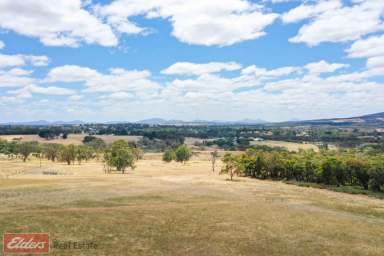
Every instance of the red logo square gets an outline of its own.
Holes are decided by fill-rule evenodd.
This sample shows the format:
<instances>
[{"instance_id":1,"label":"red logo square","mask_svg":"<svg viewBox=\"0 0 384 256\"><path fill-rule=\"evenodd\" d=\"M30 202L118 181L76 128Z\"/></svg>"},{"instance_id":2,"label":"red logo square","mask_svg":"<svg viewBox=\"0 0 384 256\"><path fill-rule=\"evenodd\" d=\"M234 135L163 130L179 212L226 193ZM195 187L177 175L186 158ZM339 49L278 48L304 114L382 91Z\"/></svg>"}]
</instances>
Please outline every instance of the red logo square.
<instances>
[{"instance_id":1,"label":"red logo square","mask_svg":"<svg viewBox=\"0 0 384 256\"><path fill-rule=\"evenodd\" d=\"M45 254L49 253L50 249L49 234L45 233L7 233L3 235L3 254L10 253L41 254Z\"/></svg>"}]
</instances>

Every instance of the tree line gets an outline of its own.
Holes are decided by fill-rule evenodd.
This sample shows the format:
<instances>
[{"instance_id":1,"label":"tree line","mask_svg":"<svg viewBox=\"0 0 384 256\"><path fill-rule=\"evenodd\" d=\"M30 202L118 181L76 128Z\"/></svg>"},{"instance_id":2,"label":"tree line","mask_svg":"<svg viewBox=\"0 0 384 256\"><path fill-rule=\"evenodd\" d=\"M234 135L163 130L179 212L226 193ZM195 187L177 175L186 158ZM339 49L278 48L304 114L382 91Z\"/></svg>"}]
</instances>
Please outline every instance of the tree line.
<instances>
[{"instance_id":1,"label":"tree line","mask_svg":"<svg viewBox=\"0 0 384 256\"><path fill-rule=\"evenodd\" d=\"M363 153L351 150L343 151L325 151L316 152L312 150L308 151L293 152L283 151L264 151L256 149L250 149L239 155L225 154L222 160L224 164L221 173L229 174L232 179L235 175L240 176L244 176L261 179L286 180L294 180L300 182L316 183L328 185L343 186L359 186L365 190L382 191L384 184L384 154L375 155Z\"/></svg>"},{"instance_id":2,"label":"tree line","mask_svg":"<svg viewBox=\"0 0 384 256\"><path fill-rule=\"evenodd\" d=\"M77 163L80 164L91 159L103 157L102 158L105 164L105 171L109 172L113 169L124 173L127 167L134 169L135 167L135 162L143 157L143 151L135 146L135 144L122 140L118 140L109 145L108 145L101 139L91 136L86 136L83 141L84 145L65 145L54 143L47 143L41 144L37 142L8 142L4 140L0 140L0 154L6 154L10 159L17 158L21 158L24 163L31 155L41 159L44 158L53 162L63 162L69 165Z\"/></svg>"},{"instance_id":3,"label":"tree line","mask_svg":"<svg viewBox=\"0 0 384 256\"><path fill-rule=\"evenodd\" d=\"M74 164L76 160L80 165L82 161L87 161L91 159L96 157L96 154L100 153L97 149L92 147L88 145L64 145L60 144L52 143L41 144L37 142L9 142L0 140L0 153L8 156L8 158L21 158L25 162L32 155L33 155L39 158L45 158L54 162L59 161L65 162L69 165Z\"/></svg>"},{"instance_id":4,"label":"tree line","mask_svg":"<svg viewBox=\"0 0 384 256\"><path fill-rule=\"evenodd\" d=\"M255 138L261 138L269 140L279 140L297 142L305 141L319 143L328 143L344 147L353 148L368 144L383 144L383 132L378 129L358 126L354 127L335 127L323 126L303 127L301 126L281 127L277 125L232 125L228 124L224 125L215 124L197 125L156 125L123 123L121 124L97 124L63 125L25 126L17 125L0 125L0 135L31 134L36 134L48 140L59 137L66 138L67 134L78 133L82 133L102 135L126 135L143 136L142 147L152 151L160 151L173 147L178 143L182 144L185 137L191 137L209 140L214 139L214 141L206 141L207 146L216 145L228 150L243 150L249 147L249 142Z\"/></svg>"}]
</instances>

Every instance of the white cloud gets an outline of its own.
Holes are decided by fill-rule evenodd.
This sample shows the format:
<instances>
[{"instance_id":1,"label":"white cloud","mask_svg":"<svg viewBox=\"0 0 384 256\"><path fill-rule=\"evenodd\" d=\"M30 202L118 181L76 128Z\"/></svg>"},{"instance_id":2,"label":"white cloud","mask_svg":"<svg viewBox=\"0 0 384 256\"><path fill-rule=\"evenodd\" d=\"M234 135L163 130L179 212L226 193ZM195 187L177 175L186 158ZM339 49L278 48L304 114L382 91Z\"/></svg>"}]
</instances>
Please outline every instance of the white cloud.
<instances>
[{"instance_id":1,"label":"white cloud","mask_svg":"<svg viewBox=\"0 0 384 256\"><path fill-rule=\"evenodd\" d=\"M63 111L63 115L70 112L69 119L85 117L90 120L128 120L135 117L139 119L156 116L186 119L225 119L262 118L270 120L282 120L288 117L309 118L354 114L360 112L374 112L383 108L384 85L371 78L383 74L384 66L381 60L377 59L370 68L348 73L347 69L342 72L336 72L348 65L340 63L330 63L323 60L300 66L286 66L269 69L253 65L243 68L241 64L234 62L176 63L163 71L166 75L154 76L147 70L128 70L121 68L112 68L107 72L101 72L88 67L70 65L52 68L43 80L31 77L31 71L18 68L0 72L0 87L3 76L26 80L17 88L0 95L0 103L3 113L5 108L11 109L12 105L28 101L28 112L39 114L42 107L41 98L34 95L59 95L63 97L55 97L55 111ZM75 89L63 88L54 83L76 83L70 87ZM167 82L157 82L155 78ZM178 76L186 74L192 76ZM224 72L230 70L231 74Z\"/></svg>"},{"instance_id":2,"label":"white cloud","mask_svg":"<svg viewBox=\"0 0 384 256\"><path fill-rule=\"evenodd\" d=\"M219 98L223 94L227 93L231 94L233 90L239 87L235 80L215 75L209 74L205 74L193 79L176 79L169 83L162 91L162 99L173 100L180 98L180 102L184 100L186 95L189 99L191 95L199 95L204 97L199 99L199 102L204 101L204 98L212 99Z\"/></svg>"},{"instance_id":3,"label":"white cloud","mask_svg":"<svg viewBox=\"0 0 384 256\"><path fill-rule=\"evenodd\" d=\"M5 43L4 42L0 40L0 49L3 49L5 47Z\"/></svg>"},{"instance_id":4,"label":"white cloud","mask_svg":"<svg viewBox=\"0 0 384 256\"><path fill-rule=\"evenodd\" d=\"M260 6L246 0L222 0L219 5L216 1L196 0L165 0L161 1L151 0L146 1L136 0L117 0L108 5L95 7L100 16L105 17L111 25L121 32L132 33L142 33L148 30L140 27L130 21L129 18L139 15L145 16L147 18L160 18L168 20L172 23L173 30L172 35L182 42L193 44L209 46L217 45L221 46L225 46L260 37L265 34L264 29L276 19L279 15L272 13L267 13L262 10Z\"/></svg>"},{"instance_id":5,"label":"white cloud","mask_svg":"<svg viewBox=\"0 0 384 256\"><path fill-rule=\"evenodd\" d=\"M353 43L349 49L347 51L349 57L352 58L363 58L379 56L384 56L384 35L380 35L382 36L372 36L366 39L362 39L357 41Z\"/></svg>"},{"instance_id":6,"label":"white cloud","mask_svg":"<svg viewBox=\"0 0 384 256\"><path fill-rule=\"evenodd\" d=\"M0 103L11 104L18 103L22 103L27 99L28 99L32 98L32 94L28 91L26 90L23 90L19 91L11 91L7 93L10 95L4 96L0 96L1 101L0 102Z\"/></svg>"},{"instance_id":7,"label":"white cloud","mask_svg":"<svg viewBox=\"0 0 384 256\"><path fill-rule=\"evenodd\" d=\"M162 1L152 0L145 1L137 0L116 0L107 5L84 3L80 0L53 1L35 0L5 0L0 2L0 28L12 31L22 35L38 38L46 46L64 46L77 47L82 44L98 44L104 46L116 46L118 42L117 35L122 33L127 34L139 34L144 35L150 33L153 29L143 27L131 21L134 16L141 16L147 19L159 18L169 21L173 26L172 35L182 42L193 44L209 46L217 45L224 46L258 38L266 34L264 29L277 18L278 14L268 12L260 5L248 0L222 0L219 5L215 1L195 0L166 0Z\"/></svg>"},{"instance_id":8,"label":"white cloud","mask_svg":"<svg viewBox=\"0 0 384 256\"><path fill-rule=\"evenodd\" d=\"M292 2L296 2L301 0L263 0L263 2L271 2L275 4L275 3L279 3Z\"/></svg>"},{"instance_id":9,"label":"white cloud","mask_svg":"<svg viewBox=\"0 0 384 256\"><path fill-rule=\"evenodd\" d=\"M340 0L325 0L321 1L321 0L315 5L313 5L303 4L285 13L281 16L282 21L285 23L291 23L296 22L313 17L327 11L338 9L343 6Z\"/></svg>"},{"instance_id":10,"label":"white cloud","mask_svg":"<svg viewBox=\"0 0 384 256\"><path fill-rule=\"evenodd\" d=\"M10 91L8 91L9 94L22 95L38 94L49 95L72 95L76 92L73 90L69 89L55 86L43 87L32 84L16 90Z\"/></svg>"},{"instance_id":11,"label":"white cloud","mask_svg":"<svg viewBox=\"0 0 384 256\"><path fill-rule=\"evenodd\" d=\"M103 46L116 46L118 41L109 25L104 24L94 16L84 9L83 10L81 0L50 1L40 0L2 0L0 3L0 27L27 36L39 38L43 44L51 46L67 46L76 47L82 43L93 44L99 44Z\"/></svg>"},{"instance_id":12,"label":"white cloud","mask_svg":"<svg viewBox=\"0 0 384 256\"><path fill-rule=\"evenodd\" d=\"M40 56L28 55L30 56L26 56L26 57L30 62L33 66L47 66L49 62L49 58L46 56Z\"/></svg>"},{"instance_id":13,"label":"white cloud","mask_svg":"<svg viewBox=\"0 0 384 256\"><path fill-rule=\"evenodd\" d=\"M83 99L84 98L83 95L71 95L73 96L69 96L68 99L71 101L79 101Z\"/></svg>"},{"instance_id":14,"label":"white cloud","mask_svg":"<svg viewBox=\"0 0 384 256\"><path fill-rule=\"evenodd\" d=\"M46 87L42 87L33 85L29 85L31 86L27 87L31 93L43 94L48 95L71 95L75 93L75 91L70 89L60 87L52 86Z\"/></svg>"},{"instance_id":15,"label":"white cloud","mask_svg":"<svg viewBox=\"0 0 384 256\"><path fill-rule=\"evenodd\" d=\"M110 74L101 74L98 76L87 80L85 84L88 92L127 92L139 94L144 94L153 92L159 89L160 85L150 79L151 73L145 70L141 71L135 70L112 69Z\"/></svg>"},{"instance_id":16,"label":"white cloud","mask_svg":"<svg viewBox=\"0 0 384 256\"><path fill-rule=\"evenodd\" d=\"M28 63L34 66L44 66L48 64L49 60L50 59L46 56L25 55L19 55L21 54L15 55L10 55L0 54L0 68L12 67L21 66L27 65Z\"/></svg>"},{"instance_id":17,"label":"white cloud","mask_svg":"<svg viewBox=\"0 0 384 256\"><path fill-rule=\"evenodd\" d=\"M376 57L373 57L368 59L367 63L367 67L370 68L384 68L384 56L380 56ZM383 72L382 75L384 74Z\"/></svg>"},{"instance_id":18,"label":"white cloud","mask_svg":"<svg viewBox=\"0 0 384 256\"><path fill-rule=\"evenodd\" d=\"M242 70L241 73L244 75L253 75L260 78L268 78L279 77L289 75L293 73L301 71L301 67L285 67L269 70L268 70L264 68L260 68L254 65L252 65Z\"/></svg>"},{"instance_id":19,"label":"white cloud","mask_svg":"<svg viewBox=\"0 0 384 256\"><path fill-rule=\"evenodd\" d=\"M27 70L19 68L14 68L7 71L7 73L11 75L18 76L27 76L32 74L34 72L30 70Z\"/></svg>"},{"instance_id":20,"label":"white cloud","mask_svg":"<svg viewBox=\"0 0 384 256\"><path fill-rule=\"evenodd\" d=\"M313 74L330 73L342 68L348 67L348 65L347 64L335 63L329 63L323 60L318 62L308 64L304 67L307 69L308 69L309 73Z\"/></svg>"},{"instance_id":21,"label":"white cloud","mask_svg":"<svg viewBox=\"0 0 384 256\"><path fill-rule=\"evenodd\" d=\"M335 63L328 63L324 61L310 63L301 67L282 67L270 70L253 66L248 67L242 70L239 76L230 78L218 75L204 74L195 78L181 79L176 79L167 84L160 94L163 106L167 105L175 107L184 113L192 113L199 110L202 116L206 113L198 106L211 110L206 114L211 117L228 119L228 116L239 118L254 117L251 110L257 109L259 113L268 113L267 119L273 119L276 115L281 121L285 115L292 116L293 112L297 116L304 118L331 116L352 113L363 110L370 112L374 112L383 107L384 103L380 101L378 95L384 95L384 85L367 80L372 75L368 71L360 74L332 74L323 79L319 74L334 72L346 65Z\"/></svg>"},{"instance_id":22,"label":"white cloud","mask_svg":"<svg viewBox=\"0 0 384 256\"><path fill-rule=\"evenodd\" d=\"M108 99L113 100L117 100L132 99L136 96L131 93L123 92L117 92L110 94L105 97Z\"/></svg>"},{"instance_id":23,"label":"white cloud","mask_svg":"<svg viewBox=\"0 0 384 256\"><path fill-rule=\"evenodd\" d=\"M30 77L31 71L23 70L24 69L13 68L15 69L7 70L0 70L0 88L5 87L21 87L35 82L34 78Z\"/></svg>"},{"instance_id":24,"label":"white cloud","mask_svg":"<svg viewBox=\"0 0 384 256\"><path fill-rule=\"evenodd\" d=\"M48 82L74 82L85 81L99 75L97 71L93 69L87 67L83 67L74 65L63 65L65 66L56 67L50 70L45 80Z\"/></svg>"},{"instance_id":25,"label":"white cloud","mask_svg":"<svg viewBox=\"0 0 384 256\"><path fill-rule=\"evenodd\" d=\"M145 92L149 93L160 88L160 85L150 79L151 73L146 70L141 71L135 70L127 70L120 68L111 68L109 74L103 74L93 69L86 67L71 65L66 65L64 66L56 67L49 71L48 75L44 81L49 83L58 82L84 82L87 92L132 92L136 93Z\"/></svg>"},{"instance_id":26,"label":"white cloud","mask_svg":"<svg viewBox=\"0 0 384 256\"><path fill-rule=\"evenodd\" d=\"M188 62L179 62L172 65L166 69L162 71L163 74L172 75L199 75L219 72L222 71L233 71L241 69L241 65L237 63L233 62L214 62L203 64L199 64Z\"/></svg>"},{"instance_id":27,"label":"white cloud","mask_svg":"<svg viewBox=\"0 0 384 256\"><path fill-rule=\"evenodd\" d=\"M353 58L368 58L366 66L373 72L377 72L383 75L384 71L379 69L384 68L384 35L380 36L372 36L365 39L359 40L353 43L349 49L347 49L348 57Z\"/></svg>"},{"instance_id":28,"label":"white cloud","mask_svg":"<svg viewBox=\"0 0 384 256\"><path fill-rule=\"evenodd\" d=\"M291 10L283 15L283 21L288 22L295 22L311 18L308 24L303 25L296 36L288 40L294 43L305 43L311 46L314 46L324 42L343 42L357 40L367 34L379 31L384 29L384 25L381 18L384 11L384 2L381 0L362 0L354 1L353 5L340 7L340 1L336 0L320 1L318 3L309 5L305 4L301 5L296 8Z\"/></svg>"},{"instance_id":29,"label":"white cloud","mask_svg":"<svg viewBox=\"0 0 384 256\"><path fill-rule=\"evenodd\" d=\"M260 81L274 79L278 78L281 79L285 76L296 75L303 75L304 71L308 71L308 74L314 75L318 75L324 73L332 73L339 69L344 68L349 66L347 64L335 63L329 63L323 60L322 61L306 64L305 66L301 67L287 66L269 70L264 68L262 68L252 65L241 70L241 74L243 75L242 79L252 77Z\"/></svg>"},{"instance_id":30,"label":"white cloud","mask_svg":"<svg viewBox=\"0 0 384 256\"><path fill-rule=\"evenodd\" d=\"M8 55L0 54L0 68L17 66L21 66L25 65L25 59L20 55Z\"/></svg>"}]
</instances>

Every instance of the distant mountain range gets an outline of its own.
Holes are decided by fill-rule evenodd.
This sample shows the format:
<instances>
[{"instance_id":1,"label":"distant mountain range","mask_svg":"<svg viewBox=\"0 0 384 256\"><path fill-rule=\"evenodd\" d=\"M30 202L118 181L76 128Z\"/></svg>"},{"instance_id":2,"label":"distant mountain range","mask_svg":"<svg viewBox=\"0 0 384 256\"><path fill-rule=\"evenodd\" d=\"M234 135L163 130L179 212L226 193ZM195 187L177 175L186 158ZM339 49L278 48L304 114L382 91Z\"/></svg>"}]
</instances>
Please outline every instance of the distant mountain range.
<instances>
[{"instance_id":1,"label":"distant mountain range","mask_svg":"<svg viewBox=\"0 0 384 256\"><path fill-rule=\"evenodd\" d=\"M254 120L248 119L241 120L237 121L226 121L214 120L210 121L204 120L184 121L180 120L167 120L160 118L150 118L152 119L147 119L138 121L135 123L154 125L230 125L243 124L247 125L256 124L264 124L268 123L267 121L259 119Z\"/></svg>"},{"instance_id":2,"label":"distant mountain range","mask_svg":"<svg viewBox=\"0 0 384 256\"><path fill-rule=\"evenodd\" d=\"M384 126L384 112L380 112L382 113L378 113L365 115L355 117L343 118L320 119L314 120L298 121L294 121L286 122L285 124L298 126L296 125L319 125L342 126L380 126L380 127Z\"/></svg>"},{"instance_id":3,"label":"distant mountain range","mask_svg":"<svg viewBox=\"0 0 384 256\"><path fill-rule=\"evenodd\" d=\"M220 125L249 124L247 125L256 124L263 124L268 122L260 119L255 120L247 119L236 121L216 121L196 120L192 121L174 120L168 120L160 118L150 118L152 119L147 119L134 122L116 121L103 122L106 124L129 123L133 123L153 125ZM71 125L78 125L88 123L81 120L65 121L53 121L39 120L37 121L16 122L0 123L0 125L17 125L34 126L38 126Z\"/></svg>"},{"instance_id":4,"label":"distant mountain range","mask_svg":"<svg viewBox=\"0 0 384 256\"><path fill-rule=\"evenodd\" d=\"M59 125L74 125L85 124L85 122L80 120L66 121L50 121L42 120L38 120L36 121L17 122L0 123L2 124L0 125L17 125L36 126L42 126Z\"/></svg>"},{"instance_id":5,"label":"distant mountain range","mask_svg":"<svg viewBox=\"0 0 384 256\"><path fill-rule=\"evenodd\" d=\"M237 121L229 121L211 120L213 121L201 120L188 121L178 120L168 120L160 118L154 118L142 120L130 123L135 123L153 125L258 125L262 124L276 126L281 126L285 125L290 126L316 125L343 126L375 126L384 127L384 112L371 114L361 116L345 118L318 119L314 120L306 120L302 121L296 120L278 123L273 123L259 119L245 119ZM4 123L1 125L21 125L38 126L61 125L75 125L86 124L86 122L80 120L66 121L54 121L52 122L44 120L37 120L39 121L19 122L14 122ZM117 121L112 122L104 122L105 124L124 123L128 123L130 122Z\"/></svg>"}]
</instances>

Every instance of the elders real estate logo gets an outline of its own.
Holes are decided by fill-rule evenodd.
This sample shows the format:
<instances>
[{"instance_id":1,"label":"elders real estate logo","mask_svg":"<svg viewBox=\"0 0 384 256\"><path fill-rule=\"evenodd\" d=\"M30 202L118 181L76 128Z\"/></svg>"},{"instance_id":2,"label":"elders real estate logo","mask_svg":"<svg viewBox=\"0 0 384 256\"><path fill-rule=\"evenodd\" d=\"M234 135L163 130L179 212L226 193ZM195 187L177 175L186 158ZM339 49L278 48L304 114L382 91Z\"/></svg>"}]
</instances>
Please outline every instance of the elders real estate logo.
<instances>
[{"instance_id":1,"label":"elders real estate logo","mask_svg":"<svg viewBox=\"0 0 384 256\"><path fill-rule=\"evenodd\" d=\"M14 233L7 233L3 235L3 253L6 254L14 253L21 254L44 254L49 253L50 248L49 239L49 234L45 233L22 233L18 234Z\"/></svg>"}]
</instances>

